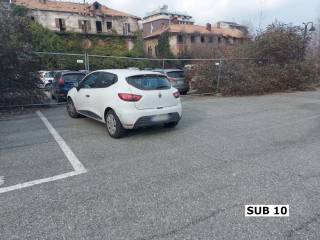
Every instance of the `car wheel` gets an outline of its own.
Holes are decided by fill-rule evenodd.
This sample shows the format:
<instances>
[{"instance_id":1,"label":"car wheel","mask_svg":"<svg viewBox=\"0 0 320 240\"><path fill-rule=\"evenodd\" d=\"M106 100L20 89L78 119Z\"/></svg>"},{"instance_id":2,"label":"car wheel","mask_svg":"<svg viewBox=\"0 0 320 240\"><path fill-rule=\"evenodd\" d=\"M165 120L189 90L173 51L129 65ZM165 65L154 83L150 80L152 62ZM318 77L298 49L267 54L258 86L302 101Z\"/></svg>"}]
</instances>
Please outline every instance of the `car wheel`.
<instances>
[{"instance_id":1,"label":"car wheel","mask_svg":"<svg viewBox=\"0 0 320 240\"><path fill-rule=\"evenodd\" d=\"M179 122L179 121L175 122L172 122L164 124L165 127L169 128L173 128L177 126Z\"/></svg>"},{"instance_id":2,"label":"car wheel","mask_svg":"<svg viewBox=\"0 0 320 240\"><path fill-rule=\"evenodd\" d=\"M118 117L113 110L109 110L106 115L105 118L105 119L107 130L110 136L114 138L121 138L126 132L126 131L123 127Z\"/></svg>"},{"instance_id":3,"label":"car wheel","mask_svg":"<svg viewBox=\"0 0 320 240\"><path fill-rule=\"evenodd\" d=\"M77 111L71 98L68 98L67 103L67 111L70 117L73 118L79 118L80 116L80 115Z\"/></svg>"}]
</instances>

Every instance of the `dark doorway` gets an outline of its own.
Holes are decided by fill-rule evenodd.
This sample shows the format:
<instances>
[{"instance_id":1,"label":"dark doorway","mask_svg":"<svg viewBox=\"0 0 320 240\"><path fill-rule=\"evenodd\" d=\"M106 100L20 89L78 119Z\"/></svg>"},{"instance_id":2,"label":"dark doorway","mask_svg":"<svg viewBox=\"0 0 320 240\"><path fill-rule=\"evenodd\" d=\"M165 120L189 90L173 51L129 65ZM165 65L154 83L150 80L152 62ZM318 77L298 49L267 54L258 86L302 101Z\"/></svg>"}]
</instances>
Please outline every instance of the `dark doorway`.
<instances>
[{"instance_id":1,"label":"dark doorway","mask_svg":"<svg viewBox=\"0 0 320 240\"><path fill-rule=\"evenodd\" d=\"M56 29L57 27L60 31L61 32L62 32L66 31L66 26L65 19L60 18L56 18L55 21L56 25Z\"/></svg>"},{"instance_id":2,"label":"dark doorway","mask_svg":"<svg viewBox=\"0 0 320 240\"><path fill-rule=\"evenodd\" d=\"M100 21L96 21L96 27L97 33L101 33L102 31L102 22Z\"/></svg>"}]
</instances>

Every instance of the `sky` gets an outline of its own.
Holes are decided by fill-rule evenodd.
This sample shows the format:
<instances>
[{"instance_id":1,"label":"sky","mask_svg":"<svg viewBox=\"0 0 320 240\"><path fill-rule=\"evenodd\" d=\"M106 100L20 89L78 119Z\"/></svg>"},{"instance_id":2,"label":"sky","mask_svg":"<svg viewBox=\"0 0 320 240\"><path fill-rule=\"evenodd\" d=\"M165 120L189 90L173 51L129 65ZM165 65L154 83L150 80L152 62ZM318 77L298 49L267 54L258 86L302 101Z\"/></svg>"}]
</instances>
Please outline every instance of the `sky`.
<instances>
[{"instance_id":1,"label":"sky","mask_svg":"<svg viewBox=\"0 0 320 240\"><path fill-rule=\"evenodd\" d=\"M227 21L235 21L241 24L249 24L252 28L257 29L261 26L262 28L271 23L276 19L282 22L299 25L303 22L314 21L318 18L320 18L320 0L97 0L101 3L111 8L123 11L142 17L147 13L165 4L169 6L169 10L182 11L188 12L192 16L197 24L203 25L207 23L213 23L220 20ZM92 3L95 0L86 0Z\"/></svg>"}]
</instances>

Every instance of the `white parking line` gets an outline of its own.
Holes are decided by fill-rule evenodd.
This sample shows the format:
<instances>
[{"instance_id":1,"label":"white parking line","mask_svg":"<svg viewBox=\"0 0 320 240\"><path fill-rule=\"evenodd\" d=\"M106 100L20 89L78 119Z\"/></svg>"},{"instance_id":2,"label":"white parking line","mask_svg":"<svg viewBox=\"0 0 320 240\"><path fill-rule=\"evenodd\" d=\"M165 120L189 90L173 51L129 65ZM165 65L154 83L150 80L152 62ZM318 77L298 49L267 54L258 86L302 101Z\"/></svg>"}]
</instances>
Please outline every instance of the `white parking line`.
<instances>
[{"instance_id":1,"label":"white parking line","mask_svg":"<svg viewBox=\"0 0 320 240\"><path fill-rule=\"evenodd\" d=\"M55 181L78 175L80 174L82 174L75 171L67 173L66 173L59 175L58 175L51 177L40 179L35 180L33 181L22 183L7 187L0 188L0 194L3 193L21 189L41 184Z\"/></svg>"},{"instance_id":2,"label":"white parking line","mask_svg":"<svg viewBox=\"0 0 320 240\"><path fill-rule=\"evenodd\" d=\"M12 186L0 188L0 194L3 193L21 189L41 184L55 181L82 174L87 172L87 171L79 160L64 140L61 136L54 128L50 123L46 117L39 111L35 112L43 122L57 143L71 164L74 169L74 171L54 176L46 178L40 179L18 184Z\"/></svg>"},{"instance_id":3,"label":"white parking line","mask_svg":"<svg viewBox=\"0 0 320 240\"><path fill-rule=\"evenodd\" d=\"M37 114L46 126L51 134L54 138L70 162L76 172L80 173L84 173L87 171L86 170L82 164L64 140L60 135L53 127L44 115L39 111L36 111Z\"/></svg>"}]
</instances>

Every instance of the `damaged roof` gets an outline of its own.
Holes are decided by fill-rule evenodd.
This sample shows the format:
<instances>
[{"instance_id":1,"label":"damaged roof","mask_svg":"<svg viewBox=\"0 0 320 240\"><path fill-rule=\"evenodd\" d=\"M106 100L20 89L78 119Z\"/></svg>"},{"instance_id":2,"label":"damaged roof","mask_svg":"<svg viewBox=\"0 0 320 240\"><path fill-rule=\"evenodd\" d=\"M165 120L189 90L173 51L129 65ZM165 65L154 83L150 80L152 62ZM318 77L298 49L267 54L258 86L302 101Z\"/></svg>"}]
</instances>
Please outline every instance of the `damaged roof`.
<instances>
[{"instance_id":1,"label":"damaged roof","mask_svg":"<svg viewBox=\"0 0 320 240\"><path fill-rule=\"evenodd\" d=\"M96 15L102 15L118 17L129 17L134 18L140 20L140 17L109 8L95 1L93 4L86 4L70 2L43 0L13 0L12 3L16 5L23 6L29 9L46 11L67 12L81 14L87 14L94 9ZM99 8L95 8L96 5Z\"/></svg>"},{"instance_id":2,"label":"damaged roof","mask_svg":"<svg viewBox=\"0 0 320 240\"><path fill-rule=\"evenodd\" d=\"M176 33L180 33L195 34L199 33L200 34L204 34L210 35L214 34L215 35L219 35L224 37L243 38L247 38L246 34L243 32L237 29L218 28L212 27L210 32L205 26L193 25L173 24L171 24L148 35L144 37L145 39L150 38L156 37L160 35L165 32Z\"/></svg>"}]
</instances>

